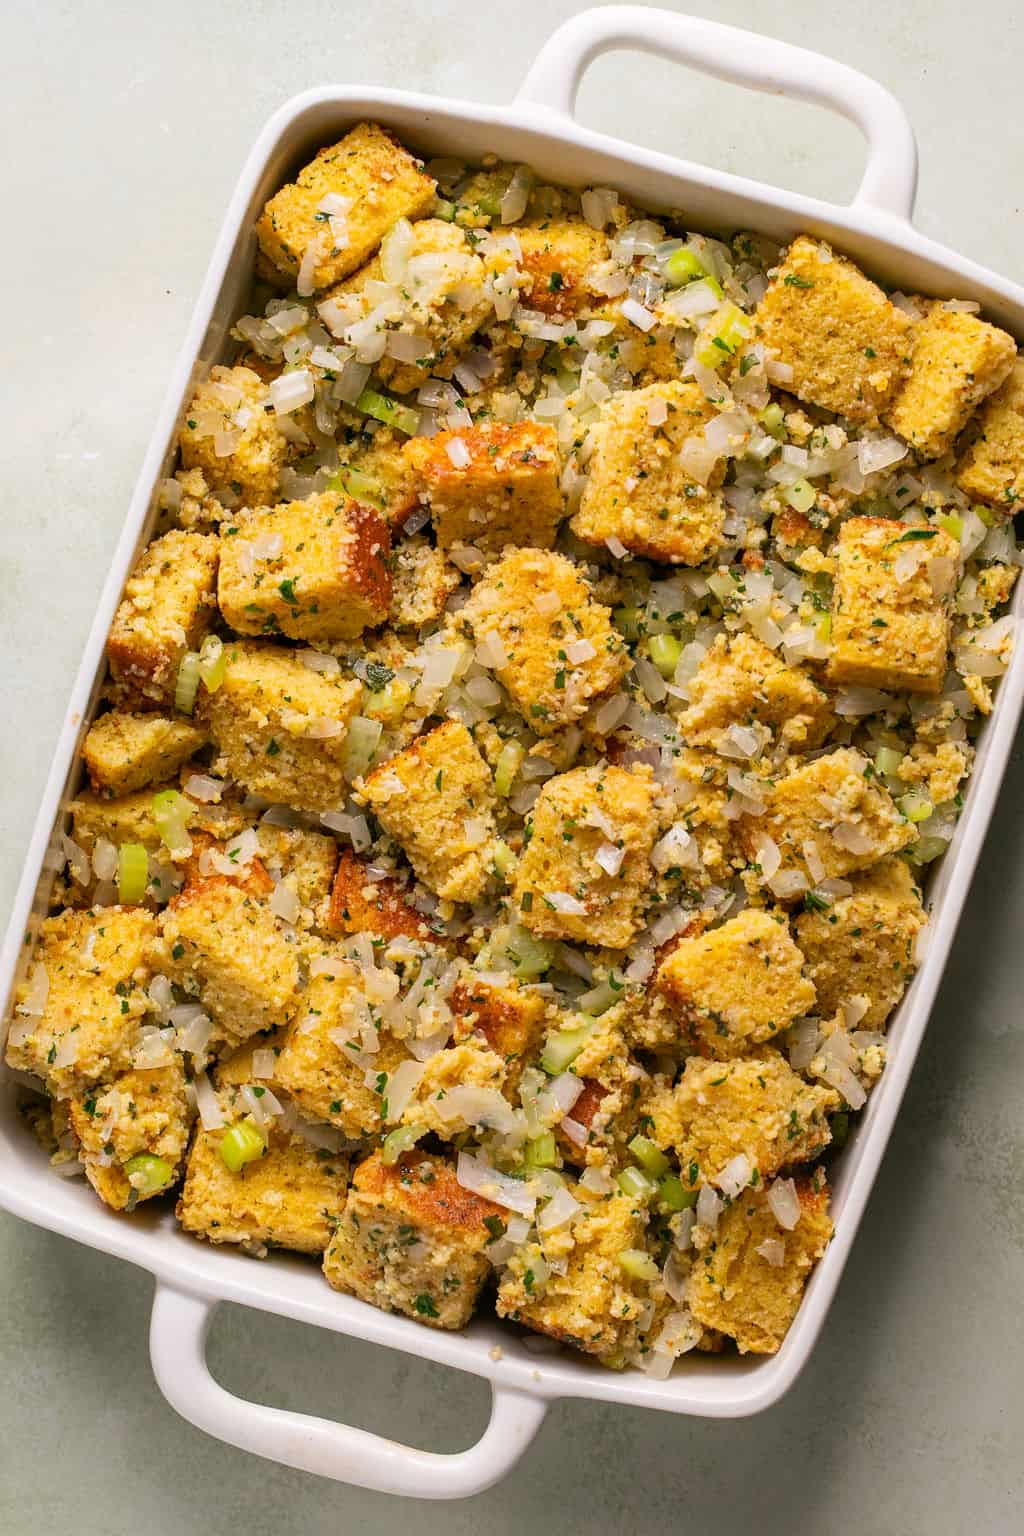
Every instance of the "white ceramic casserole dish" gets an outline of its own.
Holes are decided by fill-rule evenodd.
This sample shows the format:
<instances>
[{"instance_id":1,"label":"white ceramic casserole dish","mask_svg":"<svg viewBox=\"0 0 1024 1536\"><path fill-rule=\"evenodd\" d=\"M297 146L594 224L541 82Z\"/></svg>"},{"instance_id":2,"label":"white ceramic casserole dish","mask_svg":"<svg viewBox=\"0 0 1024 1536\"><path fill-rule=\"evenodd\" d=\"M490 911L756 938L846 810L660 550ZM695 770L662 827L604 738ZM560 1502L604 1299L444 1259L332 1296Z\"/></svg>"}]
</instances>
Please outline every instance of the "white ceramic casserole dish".
<instances>
[{"instance_id":1,"label":"white ceramic casserole dish","mask_svg":"<svg viewBox=\"0 0 1024 1536\"><path fill-rule=\"evenodd\" d=\"M753 228L784 241L802 229L834 242L874 274L909 291L975 299L989 317L1024 339L1024 291L918 234L911 226L917 155L908 117L886 90L844 66L797 48L699 19L651 9L609 7L580 14L552 35L509 108L489 108L397 91L326 87L295 97L270 120L250 154L226 216L182 352L148 450L81 665L34 831L0 962L0 996L6 998L32 957L25 939L32 911L44 910L49 886L43 859L78 776L77 753L103 672L106 635L127 574L154 523L156 484L168 471L179 415L198 376L223 357L230 324L241 310L253 274L255 214L273 190L316 149L362 118L381 121L421 153L478 157L486 151L532 165L551 181L621 187L642 207L681 207L693 229ZM835 1239L817 1268L794 1324L776 1357L722 1359L690 1354L667 1381L609 1372L581 1357L530 1353L514 1329L483 1318L458 1335L444 1335L329 1290L316 1267L282 1254L262 1263L196 1242L179 1230L170 1213L139 1212L129 1221L112 1213L79 1181L58 1180L13 1108L14 1084L6 1077L0 1086L0 1205L19 1216L139 1265L157 1278L150 1345L157 1382L173 1407L199 1427L232 1444L289 1465L379 1491L430 1498L469 1496L503 1477L523 1454L553 1398L573 1395L711 1417L752 1415L778 1401L807 1360L840 1277L921 1040L1007 763L1024 696L1024 648L1018 648L980 742L976 766L956 836L930 887L931 934L923 964L891 1026L889 1064L834 1174ZM621 143L577 126L571 114L580 77L593 58L612 48L632 48L662 55L761 91L788 94L841 112L860 126L868 144L867 169L853 205L841 207L784 192ZM491 1420L479 1443L457 1455L417 1451L350 1426L241 1401L217 1385L206 1366L204 1344L213 1311L225 1299L374 1341L490 1379L494 1395Z\"/></svg>"}]
</instances>

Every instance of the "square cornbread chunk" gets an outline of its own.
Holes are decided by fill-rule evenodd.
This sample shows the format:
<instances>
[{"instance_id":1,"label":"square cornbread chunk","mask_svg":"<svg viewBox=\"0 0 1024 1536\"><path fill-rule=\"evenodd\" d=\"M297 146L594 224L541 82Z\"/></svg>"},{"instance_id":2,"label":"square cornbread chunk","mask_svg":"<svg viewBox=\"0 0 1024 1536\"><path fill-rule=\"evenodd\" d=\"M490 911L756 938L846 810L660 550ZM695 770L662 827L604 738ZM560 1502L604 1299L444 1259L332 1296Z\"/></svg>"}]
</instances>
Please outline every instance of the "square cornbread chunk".
<instances>
[{"instance_id":1,"label":"square cornbread chunk","mask_svg":"<svg viewBox=\"0 0 1024 1536\"><path fill-rule=\"evenodd\" d=\"M382 316L382 329L414 339L420 348L414 361L400 361L386 352L375 367L376 377L399 395L417 388L431 375L447 377L458 360L457 353L492 312L492 302L485 289L488 269L461 228L444 220L424 218L413 226L410 253L398 286L398 296L390 313ZM328 328L341 339L347 326L379 310L379 288L386 282L379 253L354 275L325 294L317 309Z\"/></svg>"},{"instance_id":2,"label":"square cornbread chunk","mask_svg":"<svg viewBox=\"0 0 1024 1536\"><path fill-rule=\"evenodd\" d=\"M977 434L957 463L957 484L966 495L1009 513L1017 512L1024 501L1024 358L1018 357L1006 381L984 404L976 420Z\"/></svg>"},{"instance_id":3,"label":"square cornbread chunk","mask_svg":"<svg viewBox=\"0 0 1024 1536\"><path fill-rule=\"evenodd\" d=\"M410 439L404 451L420 482L420 494L430 507L438 543L444 549L461 544L495 552L512 543L537 549L550 549L566 509L560 486L560 463L556 431L552 426L531 421L509 424L494 422Z\"/></svg>"},{"instance_id":4,"label":"square cornbread chunk","mask_svg":"<svg viewBox=\"0 0 1024 1536\"><path fill-rule=\"evenodd\" d=\"M853 998L862 998L868 1006L859 1027L865 1030L882 1029L916 971L913 946L927 919L908 866L901 859L889 858L852 880L853 893L835 900L829 908L801 913L795 920L796 939L806 958L807 972L816 987L819 1013L828 1018Z\"/></svg>"},{"instance_id":5,"label":"square cornbread chunk","mask_svg":"<svg viewBox=\"0 0 1024 1536\"><path fill-rule=\"evenodd\" d=\"M336 967L337 974L323 972L312 976L295 1020L290 1027L276 1064L276 1079L309 1118L329 1123L353 1139L381 1134L385 1128L386 1079L410 1054L387 1030L380 1030L377 1050L370 1057L364 1056L362 1038L357 1027L362 997L355 968L343 962ZM352 1034L352 1045L341 1044L334 1036Z\"/></svg>"},{"instance_id":6,"label":"square cornbread chunk","mask_svg":"<svg viewBox=\"0 0 1024 1536\"><path fill-rule=\"evenodd\" d=\"M290 650L269 643L239 642L227 645L228 664L223 682L214 693L201 692L199 712L219 753L215 769L252 793L299 808L322 810L335 806L345 793L343 766L348 724L358 708L362 689L358 681L312 670Z\"/></svg>"},{"instance_id":7,"label":"square cornbread chunk","mask_svg":"<svg viewBox=\"0 0 1024 1536\"><path fill-rule=\"evenodd\" d=\"M547 736L580 718L598 697L613 688L630 667L630 658L605 606L594 599L575 565L561 554L537 549L515 549L496 562L478 583L459 617L478 644L495 635L507 659L493 671L534 733Z\"/></svg>"},{"instance_id":8,"label":"square cornbread chunk","mask_svg":"<svg viewBox=\"0 0 1024 1536\"><path fill-rule=\"evenodd\" d=\"M336 934L370 933L387 940L401 936L419 940L430 940L433 936L430 926L406 898L403 887L394 878L371 879L366 863L349 850L341 849L337 864L326 923L327 931Z\"/></svg>"},{"instance_id":9,"label":"square cornbread chunk","mask_svg":"<svg viewBox=\"0 0 1024 1536\"><path fill-rule=\"evenodd\" d=\"M295 181L282 187L269 201L255 227L260 250L267 263L291 283L307 277L300 290L309 293L337 282L361 266L377 248L385 234L399 218L416 219L426 213L434 200L435 185L422 166L388 131L374 123L358 123L338 143L323 148L299 173ZM315 241L317 247L310 258L309 248Z\"/></svg>"},{"instance_id":10,"label":"square cornbread chunk","mask_svg":"<svg viewBox=\"0 0 1024 1536\"><path fill-rule=\"evenodd\" d=\"M107 653L114 678L145 696L162 702L173 699L180 661L186 650L197 650L216 614L216 575L220 541L214 536L173 529L146 547L128 581L107 640Z\"/></svg>"},{"instance_id":11,"label":"square cornbread chunk","mask_svg":"<svg viewBox=\"0 0 1024 1536\"><path fill-rule=\"evenodd\" d=\"M41 965L49 988L40 1013L21 1011L30 990L25 982L15 992L15 1017L8 1036L6 1058L10 1066L40 1077L53 1095L63 1098L130 1068L141 1020L151 1005L145 992L152 975L147 953L155 932L155 917L138 907L110 907L87 911L67 910L43 922L29 982Z\"/></svg>"},{"instance_id":12,"label":"square cornbread chunk","mask_svg":"<svg viewBox=\"0 0 1024 1536\"><path fill-rule=\"evenodd\" d=\"M540 994L523 988L511 980L502 984L485 981L466 966L462 976L452 989L448 1002L455 1019L454 1036L457 1041L474 1035L482 1037L505 1063L507 1090L514 1093L526 1063L539 1046L545 1027L545 998Z\"/></svg>"},{"instance_id":13,"label":"square cornbread chunk","mask_svg":"<svg viewBox=\"0 0 1024 1536\"><path fill-rule=\"evenodd\" d=\"M226 622L237 632L249 635L279 633L298 639L327 641L353 639L366 628L381 624L388 616L392 594L389 528L381 513L333 490L306 499L243 513L222 527L217 599Z\"/></svg>"},{"instance_id":14,"label":"square cornbread chunk","mask_svg":"<svg viewBox=\"0 0 1024 1536\"><path fill-rule=\"evenodd\" d=\"M744 1054L772 1038L815 1005L815 987L803 972L804 957L793 941L786 917L750 907L736 917L696 937L682 939L661 964L656 974L656 988L678 1013L681 1036L701 1054L724 1060Z\"/></svg>"},{"instance_id":15,"label":"square cornbread chunk","mask_svg":"<svg viewBox=\"0 0 1024 1536\"><path fill-rule=\"evenodd\" d=\"M424 735L365 778L361 794L387 832L403 848L418 878L439 896L452 901L473 901L479 896L488 878L494 841L494 796L492 776L467 727L459 721L448 721Z\"/></svg>"},{"instance_id":16,"label":"square cornbread chunk","mask_svg":"<svg viewBox=\"0 0 1024 1536\"><path fill-rule=\"evenodd\" d=\"M461 583L461 574L440 548L433 546L424 536L415 536L398 545L393 554L393 587L389 622L397 629L419 629L442 618L448 599Z\"/></svg>"},{"instance_id":17,"label":"square cornbread chunk","mask_svg":"<svg viewBox=\"0 0 1024 1536\"><path fill-rule=\"evenodd\" d=\"M793 242L755 312L755 334L794 375L786 387L801 400L861 423L873 422L888 409L909 368L913 345L910 318L893 306L883 291L849 260L832 252L829 246L802 235Z\"/></svg>"},{"instance_id":18,"label":"square cornbread chunk","mask_svg":"<svg viewBox=\"0 0 1024 1536\"><path fill-rule=\"evenodd\" d=\"M206 742L206 733L182 717L167 718L158 714L138 714L113 710L98 719L89 730L83 745L83 757L94 791L114 796L123 796L169 778Z\"/></svg>"},{"instance_id":19,"label":"square cornbread chunk","mask_svg":"<svg viewBox=\"0 0 1024 1536\"><path fill-rule=\"evenodd\" d=\"M568 321L596 304L603 307L607 300L591 285L595 269L609 258L608 236L579 218L550 218L526 224L517 224L514 231L522 254L517 264L529 282L520 287L520 304L527 309L537 311L556 321Z\"/></svg>"},{"instance_id":20,"label":"square cornbread chunk","mask_svg":"<svg viewBox=\"0 0 1024 1536\"><path fill-rule=\"evenodd\" d=\"M193 1114L186 1096L186 1083L181 1057L176 1055L169 1064L157 1068L132 1070L68 1100L69 1120L81 1146L80 1156L91 1184L104 1202L117 1211L166 1191L177 1179L187 1145ZM167 1168L129 1169L124 1166L140 1155L160 1160Z\"/></svg>"},{"instance_id":21,"label":"square cornbread chunk","mask_svg":"<svg viewBox=\"0 0 1024 1536\"><path fill-rule=\"evenodd\" d=\"M515 873L514 896L522 925L538 936L573 940L616 948L626 947L640 926L651 873L649 855L657 833L653 781L648 767L633 772L602 763L551 777L544 785L527 821L524 850ZM613 863L621 852L617 872L611 875L599 858Z\"/></svg>"},{"instance_id":22,"label":"square cornbread chunk","mask_svg":"<svg viewBox=\"0 0 1024 1536\"><path fill-rule=\"evenodd\" d=\"M418 506L418 479L403 449L407 439L367 418L363 428L375 427L374 432L340 433L337 445L340 463L339 478L353 498L378 509L391 529L396 530Z\"/></svg>"},{"instance_id":23,"label":"square cornbread chunk","mask_svg":"<svg viewBox=\"0 0 1024 1536\"><path fill-rule=\"evenodd\" d=\"M245 1164L237 1174L225 1165L219 1149L226 1129L231 1126L229 1094L220 1095L230 1126L215 1130L197 1129L176 1216L186 1232L214 1243L263 1245L317 1255L325 1251L343 1206L348 1178L348 1158L314 1146L298 1133L270 1124L267 1130L264 1156Z\"/></svg>"},{"instance_id":24,"label":"square cornbread chunk","mask_svg":"<svg viewBox=\"0 0 1024 1536\"><path fill-rule=\"evenodd\" d=\"M572 520L572 529L580 538L599 546L614 538L633 554L676 564L699 565L721 541L725 509L716 489L725 471L723 458L705 486L684 470L679 453L688 438L702 438L703 429L717 413L696 382L667 381L649 384L645 388L613 394L604 404L594 432L594 446L580 508ZM651 422L665 411L664 421Z\"/></svg>"},{"instance_id":25,"label":"square cornbread chunk","mask_svg":"<svg viewBox=\"0 0 1024 1536\"><path fill-rule=\"evenodd\" d=\"M318 922L329 900L338 859L338 846L333 837L299 828L281 828L262 822L256 828L261 861L275 882L283 881L288 888L294 891L303 910L309 909Z\"/></svg>"},{"instance_id":26,"label":"square cornbread chunk","mask_svg":"<svg viewBox=\"0 0 1024 1536\"><path fill-rule=\"evenodd\" d=\"M827 1247L833 1233L827 1185L821 1172L795 1181L802 1213L794 1229L786 1230L777 1222L763 1191L746 1190L722 1213L709 1243L696 1258L687 1284L686 1299L696 1320L734 1339L741 1353L775 1354L796 1314L809 1275ZM781 1265L758 1251L767 1241L774 1245L768 1251L773 1259L779 1253L774 1244L782 1244Z\"/></svg>"},{"instance_id":27,"label":"square cornbread chunk","mask_svg":"<svg viewBox=\"0 0 1024 1536\"><path fill-rule=\"evenodd\" d=\"M213 875L185 887L160 916L160 943L152 947L154 963L176 983L202 1002L214 1022L211 1051L240 1044L254 1034L287 1022L299 1005L296 948L287 941L268 905L224 876Z\"/></svg>"},{"instance_id":28,"label":"square cornbread chunk","mask_svg":"<svg viewBox=\"0 0 1024 1536\"><path fill-rule=\"evenodd\" d=\"M543 1285L536 1282L531 1272L529 1251L515 1253L500 1282L496 1306L498 1314L598 1357L613 1356L634 1343L645 1298L640 1283L631 1278L620 1262L620 1254L644 1248L645 1213L635 1202L617 1193L603 1199L587 1202L573 1219L564 1275L553 1270Z\"/></svg>"},{"instance_id":29,"label":"square cornbread chunk","mask_svg":"<svg viewBox=\"0 0 1024 1536\"><path fill-rule=\"evenodd\" d=\"M931 303L924 318L914 324L912 332L913 350L911 367L887 414L888 424L926 460L945 455L978 406L1006 380L1016 357L1016 342L1010 334L970 313L948 310L942 302Z\"/></svg>"},{"instance_id":30,"label":"square cornbread chunk","mask_svg":"<svg viewBox=\"0 0 1024 1536\"><path fill-rule=\"evenodd\" d=\"M245 366L215 367L197 389L181 424L179 439L183 469L202 469L207 489L235 504L239 501L250 507L277 501L282 470L290 447L270 406L267 385L257 372Z\"/></svg>"},{"instance_id":31,"label":"square cornbread chunk","mask_svg":"<svg viewBox=\"0 0 1024 1536\"><path fill-rule=\"evenodd\" d=\"M355 1169L343 1214L324 1258L324 1274L333 1288L353 1295L383 1310L402 1313L437 1329L459 1329L469 1321L490 1268L485 1249L493 1236L485 1222L503 1219L503 1209L459 1185L454 1167L442 1157L410 1152L388 1167L375 1151Z\"/></svg>"},{"instance_id":32,"label":"square cornbread chunk","mask_svg":"<svg viewBox=\"0 0 1024 1536\"><path fill-rule=\"evenodd\" d=\"M743 1153L763 1181L787 1165L812 1160L832 1140L827 1116L840 1107L839 1095L829 1088L805 1082L776 1050L767 1050L754 1055L725 1062L689 1057L682 1077L673 1089L654 1094L645 1107L654 1124L650 1134L658 1146L676 1150L685 1181L690 1185L714 1180L731 1159Z\"/></svg>"},{"instance_id":33,"label":"square cornbread chunk","mask_svg":"<svg viewBox=\"0 0 1024 1536\"><path fill-rule=\"evenodd\" d=\"M826 671L830 681L921 693L939 693L946 673L951 605L956 586L960 555L960 544L943 529L911 527L891 519L854 517L844 523L839 532L836 575L832 606L832 650Z\"/></svg>"},{"instance_id":34,"label":"square cornbread chunk","mask_svg":"<svg viewBox=\"0 0 1024 1536\"><path fill-rule=\"evenodd\" d=\"M737 836L741 847L751 860L779 865L768 879L774 890L783 888L779 877L793 877L793 889L784 891L785 896L799 895L822 880L846 877L854 871L865 869L916 841L916 829L902 817L885 787L878 783L872 767L859 750L843 747L807 763L776 782L766 793L766 812L761 816L740 818ZM815 876L810 873L808 854L814 864Z\"/></svg>"},{"instance_id":35,"label":"square cornbread chunk","mask_svg":"<svg viewBox=\"0 0 1024 1536\"><path fill-rule=\"evenodd\" d=\"M804 750L818 746L835 722L827 696L806 669L787 664L756 637L742 632L731 637L720 635L705 655L689 685L689 703L680 718L680 729L689 746L717 748L729 726L765 726L792 750Z\"/></svg>"}]
</instances>

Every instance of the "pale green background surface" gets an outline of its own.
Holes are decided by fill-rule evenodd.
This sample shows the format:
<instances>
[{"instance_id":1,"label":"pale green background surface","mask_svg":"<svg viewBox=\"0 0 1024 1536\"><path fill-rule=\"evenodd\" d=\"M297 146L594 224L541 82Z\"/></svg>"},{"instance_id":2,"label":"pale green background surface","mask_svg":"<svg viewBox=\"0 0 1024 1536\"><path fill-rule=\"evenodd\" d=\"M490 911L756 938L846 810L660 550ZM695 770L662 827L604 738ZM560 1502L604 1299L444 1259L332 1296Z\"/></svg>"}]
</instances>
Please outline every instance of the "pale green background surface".
<instances>
[{"instance_id":1,"label":"pale green background surface","mask_svg":"<svg viewBox=\"0 0 1024 1536\"><path fill-rule=\"evenodd\" d=\"M0 1531L5 1536L71 1531L77 1536L177 1536L178 1532L406 1533L677 1532L897 1535L1010 1534L1023 1525L1024 1037L1020 1006L1024 767L1012 766L950 968L878 1187L816 1356L785 1403L754 1421L715 1424L596 1404L558 1405L512 1481L460 1506L415 1506L301 1476L214 1443L174 1416L154 1387L145 1346L151 1282L144 1274L0 1215ZM382 83L497 102L508 99L546 33L578 7L559 0L502 5L339 0L21 3L0 8L2 219L0 286L3 535L0 622L3 687L0 907L5 918L70 684L155 413L240 164L264 118L291 93L328 79ZM856 8L793 0L692 3L690 8L830 52L884 80L907 104L923 150L919 226L1018 280L1024 275L1024 138L1019 97L1024 31L1014 0L865 0ZM332 1415L435 1449L457 1449L480 1433L487 1413L484 1385L397 1354L228 1307L215 1325L210 1359L225 1385L270 1403ZM712 85L667 65L618 55L597 65L582 90L581 115L594 126L756 176L839 198L855 186L860 150L854 130L819 113Z\"/></svg>"}]
</instances>

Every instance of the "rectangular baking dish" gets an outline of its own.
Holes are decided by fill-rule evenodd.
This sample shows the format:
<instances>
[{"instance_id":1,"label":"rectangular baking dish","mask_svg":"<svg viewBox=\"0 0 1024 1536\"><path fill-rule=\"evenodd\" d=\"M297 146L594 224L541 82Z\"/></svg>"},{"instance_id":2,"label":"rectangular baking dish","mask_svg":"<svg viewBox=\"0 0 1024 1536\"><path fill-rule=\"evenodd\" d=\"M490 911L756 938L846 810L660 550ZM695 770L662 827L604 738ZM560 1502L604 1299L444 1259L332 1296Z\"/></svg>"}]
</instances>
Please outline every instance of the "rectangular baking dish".
<instances>
[{"instance_id":1,"label":"rectangular baking dish","mask_svg":"<svg viewBox=\"0 0 1024 1536\"><path fill-rule=\"evenodd\" d=\"M151 440L81 664L38 815L0 962L0 994L5 1000L31 960L32 938L49 891L44 858L78 776L77 753L103 675L105 638L127 574L154 524L156 484L169 468L178 418L197 378L226 354L229 327L249 291L255 249L253 219L268 195L320 145L335 140L356 120L378 119L421 153L478 157L487 151L533 166L552 181L620 187L643 207L684 209L692 229L753 228L785 241L802 229L834 242L873 273L906 290L975 299L996 322L1024 338L1024 290L916 233L910 222L916 179L916 148L908 117L879 84L834 61L779 42L700 19L652 9L613 6L580 13L549 38L511 106L492 108L398 91L326 87L297 96L276 113L255 143L229 207L189 331ZM104 1208L80 1181L59 1180L13 1110L14 1084L5 1071L0 1082L0 1205L18 1216L138 1265L156 1276L150 1347L156 1379L169 1402L192 1423L229 1443L288 1465L379 1491L429 1498L455 1498L479 1492L510 1471L540 1426L548 1403L558 1397L584 1397L710 1417L744 1416L763 1410L780 1399L807 1361L837 1285L919 1047L1004 772L1024 699L1024 650L1017 650L982 738L958 832L929 889L930 937L924 961L890 1028L890 1062L834 1175L835 1238L815 1272L795 1322L776 1357L731 1359L689 1355L666 1381L611 1373L578 1357L532 1353L515 1330L482 1318L458 1335L441 1334L329 1290L316 1267L284 1254L261 1263L195 1242L180 1231L170 1214L143 1209L128 1220ZM867 142L867 169L852 205L839 207L643 150L584 129L572 120L576 91L584 70L599 54L618 47L658 54L757 90L791 95L841 113L861 127ZM221 1300L244 1304L419 1355L489 1379L494 1393L490 1422L481 1439L464 1453L440 1455L406 1447L347 1425L243 1401L217 1385L205 1364L205 1341L212 1315Z\"/></svg>"}]
</instances>

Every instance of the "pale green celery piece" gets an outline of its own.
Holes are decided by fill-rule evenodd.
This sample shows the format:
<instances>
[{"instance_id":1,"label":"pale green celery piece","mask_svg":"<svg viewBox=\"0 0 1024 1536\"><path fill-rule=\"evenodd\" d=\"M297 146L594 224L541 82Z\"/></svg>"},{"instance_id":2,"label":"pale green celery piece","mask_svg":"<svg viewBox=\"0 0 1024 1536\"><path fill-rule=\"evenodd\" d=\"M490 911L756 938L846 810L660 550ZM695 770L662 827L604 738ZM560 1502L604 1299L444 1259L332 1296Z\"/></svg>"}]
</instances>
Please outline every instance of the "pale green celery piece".
<instances>
[{"instance_id":1,"label":"pale green celery piece","mask_svg":"<svg viewBox=\"0 0 1024 1536\"><path fill-rule=\"evenodd\" d=\"M403 1153L412 1149L426 1132L427 1128L423 1126L407 1125L399 1127L388 1133L382 1142L381 1158L383 1163L389 1166L395 1164Z\"/></svg>"},{"instance_id":2,"label":"pale green celery piece","mask_svg":"<svg viewBox=\"0 0 1024 1536\"><path fill-rule=\"evenodd\" d=\"M900 798L897 802L898 807L907 820L913 823L923 822L931 816L934 808L930 800L919 794L911 792Z\"/></svg>"},{"instance_id":3,"label":"pale green celery piece","mask_svg":"<svg viewBox=\"0 0 1024 1536\"><path fill-rule=\"evenodd\" d=\"M152 805L153 818L162 841L172 854L178 853L187 854L191 847L187 829L195 810L191 802L176 790L164 790L154 795Z\"/></svg>"},{"instance_id":4,"label":"pale green celery piece","mask_svg":"<svg viewBox=\"0 0 1024 1536\"><path fill-rule=\"evenodd\" d=\"M549 1075L556 1076L567 1070L571 1064L580 1053L593 1032L596 1024L596 1019L585 1017L586 1021L578 1027L554 1031L548 1035L540 1061L540 1065Z\"/></svg>"},{"instance_id":5,"label":"pale green celery piece","mask_svg":"<svg viewBox=\"0 0 1024 1536\"><path fill-rule=\"evenodd\" d=\"M350 720L346 737L343 765L343 772L350 782L365 774L372 762L380 742L383 728L380 721L357 715Z\"/></svg>"},{"instance_id":6,"label":"pale green celery piece","mask_svg":"<svg viewBox=\"0 0 1024 1536\"><path fill-rule=\"evenodd\" d=\"M628 1144L628 1149L638 1164L649 1174L657 1178L666 1174L670 1166L669 1160L649 1137L638 1133Z\"/></svg>"},{"instance_id":7,"label":"pale green celery piece","mask_svg":"<svg viewBox=\"0 0 1024 1536\"><path fill-rule=\"evenodd\" d=\"M617 1176L617 1182L621 1191L632 1199L646 1201L653 1197L657 1190L657 1185L654 1179L637 1167L627 1167Z\"/></svg>"},{"instance_id":8,"label":"pale green celery piece","mask_svg":"<svg viewBox=\"0 0 1024 1536\"><path fill-rule=\"evenodd\" d=\"M145 897L148 881L148 855L144 846L136 843L123 843L118 850L118 860L117 883L119 902L126 905L139 904Z\"/></svg>"},{"instance_id":9,"label":"pale green celery piece","mask_svg":"<svg viewBox=\"0 0 1024 1536\"><path fill-rule=\"evenodd\" d=\"M673 677L683 649L682 641L674 635L668 634L651 635L647 643L651 660L661 675L669 681Z\"/></svg>"},{"instance_id":10,"label":"pale green celery piece","mask_svg":"<svg viewBox=\"0 0 1024 1536\"><path fill-rule=\"evenodd\" d=\"M189 715L193 713L200 680L200 660L199 653L187 650L182 657L179 666L175 689L175 707L180 711Z\"/></svg>"},{"instance_id":11,"label":"pale green celery piece","mask_svg":"<svg viewBox=\"0 0 1024 1536\"><path fill-rule=\"evenodd\" d=\"M618 1264L630 1277L646 1283L653 1283L661 1276L657 1265L651 1256L642 1250L634 1249L625 1249L618 1254Z\"/></svg>"},{"instance_id":12,"label":"pale green celery piece","mask_svg":"<svg viewBox=\"0 0 1024 1536\"><path fill-rule=\"evenodd\" d=\"M203 684L209 692L215 692L224 680L228 662L228 654L223 642L218 636L210 635L204 640L198 655L198 671Z\"/></svg>"},{"instance_id":13,"label":"pale green celery piece","mask_svg":"<svg viewBox=\"0 0 1024 1536\"><path fill-rule=\"evenodd\" d=\"M356 408L386 425L393 427L409 436L416 434L419 423L419 412L401 404L390 397L370 389L365 389L356 401Z\"/></svg>"},{"instance_id":14,"label":"pale green celery piece","mask_svg":"<svg viewBox=\"0 0 1024 1536\"><path fill-rule=\"evenodd\" d=\"M547 1131L536 1137L527 1141L524 1156L526 1167L532 1169L555 1167L557 1160L557 1154L555 1138L553 1131Z\"/></svg>"},{"instance_id":15,"label":"pale green celery piece","mask_svg":"<svg viewBox=\"0 0 1024 1536\"><path fill-rule=\"evenodd\" d=\"M874 759L874 765L878 773L885 777L898 776L899 770L903 755L899 750L883 746L876 751Z\"/></svg>"},{"instance_id":16,"label":"pale green celery piece","mask_svg":"<svg viewBox=\"0 0 1024 1536\"><path fill-rule=\"evenodd\" d=\"M244 1165L261 1157L266 1149L266 1144L258 1129L249 1120L241 1120L226 1131L221 1139L219 1151L223 1162L231 1173L240 1173Z\"/></svg>"},{"instance_id":17,"label":"pale green celery piece","mask_svg":"<svg viewBox=\"0 0 1024 1536\"><path fill-rule=\"evenodd\" d=\"M806 479L801 478L785 489L783 493L786 500L796 511L803 513L807 512L814 506L816 499L816 493L812 485Z\"/></svg>"},{"instance_id":18,"label":"pale green celery piece","mask_svg":"<svg viewBox=\"0 0 1024 1536\"><path fill-rule=\"evenodd\" d=\"M503 746L498 757L494 773L494 782L495 792L502 798L508 797L525 755L525 749L518 741L508 741Z\"/></svg>"},{"instance_id":19,"label":"pale green celery piece","mask_svg":"<svg viewBox=\"0 0 1024 1536\"><path fill-rule=\"evenodd\" d=\"M132 1157L123 1166L123 1170L128 1177L134 1189L141 1198L155 1195L168 1186L174 1178L174 1168L168 1161L153 1154L143 1153Z\"/></svg>"}]
</instances>

